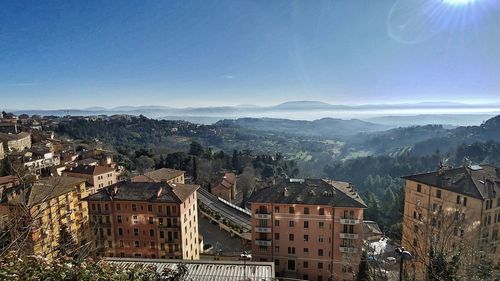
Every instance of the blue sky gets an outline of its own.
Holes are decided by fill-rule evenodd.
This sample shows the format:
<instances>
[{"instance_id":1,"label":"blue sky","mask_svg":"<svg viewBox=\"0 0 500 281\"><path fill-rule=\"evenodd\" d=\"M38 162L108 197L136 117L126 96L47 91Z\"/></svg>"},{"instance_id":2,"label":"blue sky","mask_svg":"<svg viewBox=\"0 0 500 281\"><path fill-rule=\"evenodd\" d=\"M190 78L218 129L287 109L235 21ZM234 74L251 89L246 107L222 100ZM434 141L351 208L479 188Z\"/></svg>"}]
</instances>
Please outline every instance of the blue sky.
<instances>
[{"instance_id":1,"label":"blue sky","mask_svg":"<svg viewBox=\"0 0 500 281\"><path fill-rule=\"evenodd\" d=\"M332 103L351 104L444 101L481 102L500 101L500 4L498 0L477 0L466 5L452 5L445 0L273 1L228 0L208 1L66 1L1 1L0 18L0 95L5 108L81 108L90 106L151 105L182 106L201 106L247 104L267 105L292 100L319 100Z\"/></svg>"}]
</instances>

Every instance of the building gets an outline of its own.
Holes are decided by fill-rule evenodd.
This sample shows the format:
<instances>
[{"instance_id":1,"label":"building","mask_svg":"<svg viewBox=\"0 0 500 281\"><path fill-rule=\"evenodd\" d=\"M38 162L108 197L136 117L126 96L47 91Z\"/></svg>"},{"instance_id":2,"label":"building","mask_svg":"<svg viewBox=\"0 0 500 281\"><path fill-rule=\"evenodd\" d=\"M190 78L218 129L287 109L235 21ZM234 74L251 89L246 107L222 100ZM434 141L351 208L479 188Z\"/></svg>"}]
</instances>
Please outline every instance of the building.
<instances>
[{"instance_id":1,"label":"building","mask_svg":"<svg viewBox=\"0 0 500 281\"><path fill-rule=\"evenodd\" d=\"M184 184L185 180L185 171L178 170L166 168L163 168L156 170L139 175L132 178L131 179L132 182L152 182L161 183L159 182L168 183L179 183Z\"/></svg>"},{"instance_id":2,"label":"building","mask_svg":"<svg viewBox=\"0 0 500 281\"><path fill-rule=\"evenodd\" d=\"M363 239L363 213L366 206L351 184L344 182L316 179L295 180L291 179L279 183L274 186L260 190L249 200L252 213L252 253L254 261L274 261L277 276L310 280L353 280L361 258Z\"/></svg>"},{"instance_id":3,"label":"building","mask_svg":"<svg viewBox=\"0 0 500 281\"><path fill-rule=\"evenodd\" d=\"M224 173L223 175L218 178L212 183L211 192L214 195L220 197L225 200L229 202L233 202L235 198L236 190L236 175L233 173Z\"/></svg>"},{"instance_id":4,"label":"building","mask_svg":"<svg viewBox=\"0 0 500 281\"><path fill-rule=\"evenodd\" d=\"M32 143L31 142L31 137L30 133L22 132L18 134L10 134L0 133L0 142L2 142L4 146L4 150L8 152L11 151L23 151L23 150L31 148Z\"/></svg>"},{"instance_id":5,"label":"building","mask_svg":"<svg viewBox=\"0 0 500 281\"><path fill-rule=\"evenodd\" d=\"M10 238L14 248L27 255L34 254L42 255L51 261L58 254L60 226L65 224L69 233L73 235L73 239L77 244L79 250L85 251L89 232L88 223L88 214L87 203L81 199L88 195L84 179L65 177L54 177L37 181L32 185L20 191L14 196L4 197L0 204L0 211L1 217L0 222L2 229L8 229ZM27 227L31 230L26 231Z\"/></svg>"},{"instance_id":6,"label":"building","mask_svg":"<svg viewBox=\"0 0 500 281\"><path fill-rule=\"evenodd\" d=\"M274 265L272 262L229 261L208 261L200 260L198 261L183 261L182 264L186 270L185 280L202 281L216 280L235 281L247 280L270 281L276 280ZM116 266L124 270L131 269L137 266L148 267L152 267L156 268L157 273L161 274L165 272L177 271L180 264L178 260L155 260L141 259L119 258L105 258L103 262Z\"/></svg>"},{"instance_id":7,"label":"building","mask_svg":"<svg viewBox=\"0 0 500 281\"><path fill-rule=\"evenodd\" d=\"M500 169L489 165L448 169L441 167L435 172L406 176L403 231L403 238L402 243L406 250L410 251L415 257L407 268L408 274L414 275L421 280L425 275L425 267L431 248L441 248L449 258L460 251L471 253L483 253L500 267L500 239L499 235L500 221Z\"/></svg>"},{"instance_id":8,"label":"building","mask_svg":"<svg viewBox=\"0 0 500 281\"><path fill-rule=\"evenodd\" d=\"M0 142L0 160L4 159L5 157L4 146L2 142Z\"/></svg>"},{"instance_id":9,"label":"building","mask_svg":"<svg viewBox=\"0 0 500 281\"><path fill-rule=\"evenodd\" d=\"M130 257L182 259L198 260L200 254L198 232L197 203L197 190L200 186L192 185L143 182L119 182L111 186L100 190L96 193L86 198L90 205L90 214L96 250L98 255L110 257Z\"/></svg>"},{"instance_id":10,"label":"building","mask_svg":"<svg viewBox=\"0 0 500 281\"><path fill-rule=\"evenodd\" d=\"M0 177L0 201L3 197L3 195L4 191L14 187L15 186L19 184L19 179L15 176L10 175L6 176Z\"/></svg>"},{"instance_id":11,"label":"building","mask_svg":"<svg viewBox=\"0 0 500 281\"><path fill-rule=\"evenodd\" d=\"M62 173L63 176L67 176L81 178L86 180L93 188L91 192L93 194L98 190L102 188L107 187L116 183L117 181L116 171L112 168L107 166L89 165L78 166L74 167L64 170Z\"/></svg>"}]
</instances>

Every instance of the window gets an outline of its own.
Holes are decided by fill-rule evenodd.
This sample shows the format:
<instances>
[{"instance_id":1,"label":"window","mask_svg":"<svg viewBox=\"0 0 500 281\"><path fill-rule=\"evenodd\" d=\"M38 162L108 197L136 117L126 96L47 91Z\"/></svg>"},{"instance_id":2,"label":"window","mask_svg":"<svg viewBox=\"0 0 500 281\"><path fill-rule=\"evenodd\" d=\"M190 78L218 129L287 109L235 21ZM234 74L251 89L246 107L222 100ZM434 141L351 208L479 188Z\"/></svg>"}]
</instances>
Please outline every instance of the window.
<instances>
[{"instance_id":1,"label":"window","mask_svg":"<svg viewBox=\"0 0 500 281\"><path fill-rule=\"evenodd\" d=\"M137 211L137 207L136 204L132 204L132 211Z\"/></svg>"},{"instance_id":2,"label":"window","mask_svg":"<svg viewBox=\"0 0 500 281\"><path fill-rule=\"evenodd\" d=\"M116 208L118 211L121 210L121 206L118 202L116 205Z\"/></svg>"},{"instance_id":3,"label":"window","mask_svg":"<svg viewBox=\"0 0 500 281\"><path fill-rule=\"evenodd\" d=\"M279 206L275 206L274 208L274 212L277 213L279 213Z\"/></svg>"},{"instance_id":4,"label":"window","mask_svg":"<svg viewBox=\"0 0 500 281\"><path fill-rule=\"evenodd\" d=\"M274 237L275 235L275 240L279 240L279 233L275 233L275 234Z\"/></svg>"},{"instance_id":5,"label":"window","mask_svg":"<svg viewBox=\"0 0 500 281\"><path fill-rule=\"evenodd\" d=\"M305 229L309 228L309 222L308 221L304 221L304 223L303 224Z\"/></svg>"},{"instance_id":6,"label":"window","mask_svg":"<svg viewBox=\"0 0 500 281\"><path fill-rule=\"evenodd\" d=\"M123 230L124 229L120 228L119 227L118 232L119 235L123 235Z\"/></svg>"},{"instance_id":7,"label":"window","mask_svg":"<svg viewBox=\"0 0 500 281\"><path fill-rule=\"evenodd\" d=\"M295 211L294 207L289 207L289 212L290 214L294 214L295 212Z\"/></svg>"},{"instance_id":8,"label":"window","mask_svg":"<svg viewBox=\"0 0 500 281\"><path fill-rule=\"evenodd\" d=\"M133 215L132 218L132 222L133 224L137 224L138 217L136 216L138 215Z\"/></svg>"},{"instance_id":9,"label":"window","mask_svg":"<svg viewBox=\"0 0 500 281\"><path fill-rule=\"evenodd\" d=\"M318 256L323 256L323 249L318 249Z\"/></svg>"},{"instance_id":10,"label":"window","mask_svg":"<svg viewBox=\"0 0 500 281\"><path fill-rule=\"evenodd\" d=\"M137 236L139 235L139 231L136 227L134 230L134 235Z\"/></svg>"},{"instance_id":11,"label":"window","mask_svg":"<svg viewBox=\"0 0 500 281\"><path fill-rule=\"evenodd\" d=\"M308 261L304 261L303 264L303 268L308 268Z\"/></svg>"},{"instance_id":12,"label":"window","mask_svg":"<svg viewBox=\"0 0 500 281\"><path fill-rule=\"evenodd\" d=\"M153 237L154 237L154 230L152 229L150 229L150 236Z\"/></svg>"},{"instance_id":13,"label":"window","mask_svg":"<svg viewBox=\"0 0 500 281\"><path fill-rule=\"evenodd\" d=\"M324 239L322 235L319 235L318 240L318 242L323 243Z\"/></svg>"},{"instance_id":14,"label":"window","mask_svg":"<svg viewBox=\"0 0 500 281\"><path fill-rule=\"evenodd\" d=\"M289 234L289 241L294 241L294 234Z\"/></svg>"},{"instance_id":15,"label":"window","mask_svg":"<svg viewBox=\"0 0 500 281\"><path fill-rule=\"evenodd\" d=\"M467 206L467 197L464 197L463 200L463 205L466 206Z\"/></svg>"},{"instance_id":16,"label":"window","mask_svg":"<svg viewBox=\"0 0 500 281\"><path fill-rule=\"evenodd\" d=\"M295 260L288 260L288 262L287 266L288 270L295 271Z\"/></svg>"},{"instance_id":17,"label":"window","mask_svg":"<svg viewBox=\"0 0 500 281\"><path fill-rule=\"evenodd\" d=\"M289 221L289 227L294 227L294 221Z\"/></svg>"},{"instance_id":18,"label":"window","mask_svg":"<svg viewBox=\"0 0 500 281\"><path fill-rule=\"evenodd\" d=\"M274 220L274 226L279 226L279 220Z\"/></svg>"},{"instance_id":19,"label":"window","mask_svg":"<svg viewBox=\"0 0 500 281\"><path fill-rule=\"evenodd\" d=\"M148 212L152 212L152 205L148 205Z\"/></svg>"},{"instance_id":20,"label":"window","mask_svg":"<svg viewBox=\"0 0 500 281\"><path fill-rule=\"evenodd\" d=\"M119 242L119 246L122 247L124 247L124 243L123 240L120 240Z\"/></svg>"},{"instance_id":21,"label":"window","mask_svg":"<svg viewBox=\"0 0 500 281\"><path fill-rule=\"evenodd\" d=\"M307 256L309 252L309 249L307 248L303 248L303 252L304 256Z\"/></svg>"},{"instance_id":22,"label":"window","mask_svg":"<svg viewBox=\"0 0 500 281\"><path fill-rule=\"evenodd\" d=\"M139 248L140 246L140 245L139 241L135 241L134 243L136 248Z\"/></svg>"},{"instance_id":23,"label":"window","mask_svg":"<svg viewBox=\"0 0 500 281\"><path fill-rule=\"evenodd\" d=\"M324 208L320 208L319 211L319 215L324 215Z\"/></svg>"},{"instance_id":24,"label":"window","mask_svg":"<svg viewBox=\"0 0 500 281\"><path fill-rule=\"evenodd\" d=\"M419 192L420 194L421 190L421 184L417 184L417 192Z\"/></svg>"},{"instance_id":25,"label":"window","mask_svg":"<svg viewBox=\"0 0 500 281\"><path fill-rule=\"evenodd\" d=\"M310 208L306 207L304 209L304 214L309 214L309 209Z\"/></svg>"},{"instance_id":26,"label":"window","mask_svg":"<svg viewBox=\"0 0 500 281\"><path fill-rule=\"evenodd\" d=\"M279 253L279 246L275 246L274 251L275 253Z\"/></svg>"},{"instance_id":27,"label":"window","mask_svg":"<svg viewBox=\"0 0 500 281\"><path fill-rule=\"evenodd\" d=\"M294 255L295 253L295 247L288 247L288 254L290 254Z\"/></svg>"},{"instance_id":28,"label":"window","mask_svg":"<svg viewBox=\"0 0 500 281\"><path fill-rule=\"evenodd\" d=\"M160 238L164 238L164 231L160 231Z\"/></svg>"},{"instance_id":29,"label":"window","mask_svg":"<svg viewBox=\"0 0 500 281\"><path fill-rule=\"evenodd\" d=\"M153 217L150 217L148 218L149 224L153 224Z\"/></svg>"},{"instance_id":30,"label":"window","mask_svg":"<svg viewBox=\"0 0 500 281\"><path fill-rule=\"evenodd\" d=\"M318 262L318 267L317 265L318 269L323 269L323 263L322 262Z\"/></svg>"},{"instance_id":31,"label":"window","mask_svg":"<svg viewBox=\"0 0 500 281\"><path fill-rule=\"evenodd\" d=\"M461 204L461 196L457 196L456 201L457 204Z\"/></svg>"},{"instance_id":32,"label":"window","mask_svg":"<svg viewBox=\"0 0 500 281\"><path fill-rule=\"evenodd\" d=\"M319 225L318 225L320 229L323 229L324 227L324 222L319 222Z\"/></svg>"},{"instance_id":33,"label":"window","mask_svg":"<svg viewBox=\"0 0 500 281\"><path fill-rule=\"evenodd\" d=\"M308 235L304 235L304 240L306 243L309 239L309 236Z\"/></svg>"},{"instance_id":34,"label":"window","mask_svg":"<svg viewBox=\"0 0 500 281\"><path fill-rule=\"evenodd\" d=\"M117 216L117 221L118 223L122 223L122 216L120 215Z\"/></svg>"},{"instance_id":35,"label":"window","mask_svg":"<svg viewBox=\"0 0 500 281\"><path fill-rule=\"evenodd\" d=\"M437 190L436 192L436 196L437 198L441 198L441 190Z\"/></svg>"}]
</instances>

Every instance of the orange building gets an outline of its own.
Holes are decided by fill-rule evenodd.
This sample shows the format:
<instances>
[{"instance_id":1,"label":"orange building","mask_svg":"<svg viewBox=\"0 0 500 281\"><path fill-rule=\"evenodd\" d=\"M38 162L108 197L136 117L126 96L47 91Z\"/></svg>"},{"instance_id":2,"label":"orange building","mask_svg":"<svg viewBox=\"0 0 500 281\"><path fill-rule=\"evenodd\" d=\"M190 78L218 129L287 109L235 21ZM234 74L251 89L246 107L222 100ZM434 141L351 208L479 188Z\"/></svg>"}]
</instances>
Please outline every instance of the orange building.
<instances>
[{"instance_id":1,"label":"orange building","mask_svg":"<svg viewBox=\"0 0 500 281\"><path fill-rule=\"evenodd\" d=\"M197 203L197 195L196 190L200 187L195 185L140 182L120 182L101 190L85 199L89 202L89 214L95 246L98 255L112 257L132 257L180 259L187 259L198 260L200 254L198 232Z\"/></svg>"},{"instance_id":2,"label":"orange building","mask_svg":"<svg viewBox=\"0 0 500 281\"><path fill-rule=\"evenodd\" d=\"M363 226L363 212L366 206L351 184L344 182L316 179L295 180L291 179L268 188L262 189L250 199L252 214L252 256L255 261L274 261L277 276L310 280L353 280L359 264L362 252Z\"/></svg>"},{"instance_id":3,"label":"orange building","mask_svg":"<svg viewBox=\"0 0 500 281\"><path fill-rule=\"evenodd\" d=\"M233 173L225 173L220 177L218 178L212 183L211 192L214 195L220 197L229 202L233 202L235 198L236 192L236 175Z\"/></svg>"},{"instance_id":4,"label":"orange building","mask_svg":"<svg viewBox=\"0 0 500 281\"><path fill-rule=\"evenodd\" d=\"M107 166L89 165L80 165L63 171L61 175L66 176L75 177L84 179L94 187L91 193L93 193L100 189L111 185L117 183L117 178L115 169Z\"/></svg>"}]
</instances>

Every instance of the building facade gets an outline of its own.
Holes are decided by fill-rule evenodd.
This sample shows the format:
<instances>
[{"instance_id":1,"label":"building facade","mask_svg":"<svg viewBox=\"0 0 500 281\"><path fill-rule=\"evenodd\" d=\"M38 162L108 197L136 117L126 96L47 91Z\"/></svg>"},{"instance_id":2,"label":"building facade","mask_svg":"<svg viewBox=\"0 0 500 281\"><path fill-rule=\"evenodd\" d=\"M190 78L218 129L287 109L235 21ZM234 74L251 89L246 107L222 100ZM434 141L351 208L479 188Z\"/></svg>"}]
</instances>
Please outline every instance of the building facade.
<instances>
[{"instance_id":1,"label":"building facade","mask_svg":"<svg viewBox=\"0 0 500 281\"><path fill-rule=\"evenodd\" d=\"M88 182L93 186L91 193L95 193L99 189L115 184L117 181L117 177L115 169L107 166L89 165L78 165L80 166L73 167L63 171L61 175L66 176L75 177L84 179Z\"/></svg>"},{"instance_id":2,"label":"building facade","mask_svg":"<svg viewBox=\"0 0 500 281\"><path fill-rule=\"evenodd\" d=\"M459 254L464 258L472 260L487 257L500 267L500 238L499 234L500 222L500 169L489 165L481 166L462 167L453 169L440 168L434 172L409 176L405 177L405 197L402 245L415 256L406 269L408 275L414 276L419 280L425 278L429 254L433 251L443 251L447 258Z\"/></svg>"},{"instance_id":3,"label":"building facade","mask_svg":"<svg viewBox=\"0 0 500 281\"><path fill-rule=\"evenodd\" d=\"M198 232L197 201L197 185L139 182L120 182L100 190L86 199L90 205L89 209L95 250L98 255L110 257L131 257L181 259L198 260L200 254Z\"/></svg>"},{"instance_id":4,"label":"building facade","mask_svg":"<svg viewBox=\"0 0 500 281\"><path fill-rule=\"evenodd\" d=\"M34 254L41 255L51 260L57 256L60 243L59 236L61 227L64 223L80 251L86 251L89 231L87 203L81 199L88 195L84 180L76 178L64 177L54 177L36 181L32 186L18 192L15 196L6 196L0 205L0 213L2 218L0 222L2 228L8 229L11 243L13 248L27 255ZM25 231L29 225L31 231Z\"/></svg>"},{"instance_id":5,"label":"building facade","mask_svg":"<svg viewBox=\"0 0 500 281\"><path fill-rule=\"evenodd\" d=\"M32 143L31 140L31 136L29 133L23 132L22 133L16 134L10 134L0 133L0 142L3 142L5 152L6 151L23 151L23 150L31 148Z\"/></svg>"},{"instance_id":6,"label":"building facade","mask_svg":"<svg viewBox=\"0 0 500 281\"><path fill-rule=\"evenodd\" d=\"M225 173L220 177L218 178L212 183L211 192L214 195L220 197L229 202L233 202L235 198L236 192L236 175L233 173Z\"/></svg>"},{"instance_id":7,"label":"building facade","mask_svg":"<svg viewBox=\"0 0 500 281\"><path fill-rule=\"evenodd\" d=\"M167 183L176 183L185 184L185 171L178 170L166 168L162 168L157 170L156 170L139 175L131 178L131 182L146 182Z\"/></svg>"},{"instance_id":8,"label":"building facade","mask_svg":"<svg viewBox=\"0 0 500 281\"><path fill-rule=\"evenodd\" d=\"M277 276L310 280L353 280L361 258L363 238L363 213L366 206L353 187L348 183L335 181L315 179L295 180L291 179L261 190L250 199L252 215L252 253L254 261L274 261Z\"/></svg>"}]
</instances>

